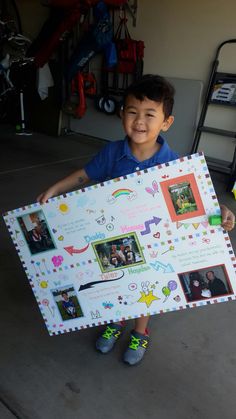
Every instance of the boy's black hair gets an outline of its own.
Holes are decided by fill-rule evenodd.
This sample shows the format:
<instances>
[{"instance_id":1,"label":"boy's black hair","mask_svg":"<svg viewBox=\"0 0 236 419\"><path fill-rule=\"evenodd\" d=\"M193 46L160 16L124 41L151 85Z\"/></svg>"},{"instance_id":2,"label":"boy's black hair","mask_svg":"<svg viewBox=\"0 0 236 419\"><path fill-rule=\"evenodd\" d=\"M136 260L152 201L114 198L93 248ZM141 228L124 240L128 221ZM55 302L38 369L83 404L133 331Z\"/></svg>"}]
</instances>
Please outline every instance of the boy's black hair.
<instances>
[{"instance_id":1,"label":"boy's black hair","mask_svg":"<svg viewBox=\"0 0 236 419\"><path fill-rule=\"evenodd\" d=\"M123 99L124 107L126 103L127 97L131 95L137 99L143 101L145 97L158 103L163 103L163 111L166 119L171 115L174 103L174 99L175 89L164 77L157 75L148 74L143 76L138 80L132 83L125 91Z\"/></svg>"}]
</instances>

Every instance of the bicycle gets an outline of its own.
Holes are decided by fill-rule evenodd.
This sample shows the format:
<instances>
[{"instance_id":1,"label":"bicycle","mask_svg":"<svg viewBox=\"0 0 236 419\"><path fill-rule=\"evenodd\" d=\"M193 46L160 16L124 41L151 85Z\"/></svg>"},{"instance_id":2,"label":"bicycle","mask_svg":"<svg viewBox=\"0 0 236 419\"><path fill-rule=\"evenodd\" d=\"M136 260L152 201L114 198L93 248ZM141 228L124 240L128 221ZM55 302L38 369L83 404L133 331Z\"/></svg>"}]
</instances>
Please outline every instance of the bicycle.
<instances>
[{"instance_id":1,"label":"bicycle","mask_svg":"<svg viewBox=\"0 0 236 419\"><path fill-rule=\"evenodd\" d=\"M8 117L11 112L11 106L17 93L17 88L12 80L11 75L12 69L16 69L19 71L26 65L33 62L33 58L27 58L26 53L31 43L31 40L16 31L16 25L13 25L13 19L8 20L0 20L0 53L1 57L0 64L0 122L7 122ZM24 120L23 103L23 94L20 90L21 119L22 122ZM2 10L0 1L0 14Z\"/></svg>"}]
</instances>

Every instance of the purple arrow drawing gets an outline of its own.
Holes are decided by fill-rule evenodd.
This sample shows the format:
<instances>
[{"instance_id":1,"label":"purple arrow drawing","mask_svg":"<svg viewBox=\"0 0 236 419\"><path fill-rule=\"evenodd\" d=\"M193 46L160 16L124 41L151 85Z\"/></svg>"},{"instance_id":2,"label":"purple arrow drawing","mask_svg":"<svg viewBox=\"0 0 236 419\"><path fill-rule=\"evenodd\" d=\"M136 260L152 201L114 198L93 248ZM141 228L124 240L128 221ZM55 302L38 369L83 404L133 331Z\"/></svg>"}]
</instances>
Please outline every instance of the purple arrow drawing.
<instances>
[{"instance_id":1,"label":"purple arrow drawing","mask_svg":"<svg viewBox=\"0 0 236 419\"><path fill-rule=\"evenodd\" d=\"M145 235L150 233L151 232L150 228L150 224L156 224L154 225L160 224L158 223L162 220L161 219L155 216L150 220L146 221L145 220L144 226L145 224L145 230L141 231L141 235Z\"/></svg>"}]
</instances>

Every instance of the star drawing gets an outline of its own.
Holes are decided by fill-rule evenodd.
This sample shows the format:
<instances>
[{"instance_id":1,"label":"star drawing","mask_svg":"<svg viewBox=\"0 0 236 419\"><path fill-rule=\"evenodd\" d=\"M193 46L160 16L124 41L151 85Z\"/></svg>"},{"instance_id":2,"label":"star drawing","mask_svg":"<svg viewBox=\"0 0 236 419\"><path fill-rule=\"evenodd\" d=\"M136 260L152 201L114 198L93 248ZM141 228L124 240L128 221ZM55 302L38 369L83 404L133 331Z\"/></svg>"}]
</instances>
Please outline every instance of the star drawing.
<instances>
[{"instance_id":1,"label":"star drawing","mask_svg":"<svg viewBox=\"0 0 236 419\"><path fill-rule=\"evenodd\" d=\"M154 300L158 300L161 299L153 295L153 291L151 291L147 294L143 293L145 292L140 292L141 296L139 300L137 301L140 302L146 303L146 306L149 307L152 303Z\"/></svg>"}]
</instances>

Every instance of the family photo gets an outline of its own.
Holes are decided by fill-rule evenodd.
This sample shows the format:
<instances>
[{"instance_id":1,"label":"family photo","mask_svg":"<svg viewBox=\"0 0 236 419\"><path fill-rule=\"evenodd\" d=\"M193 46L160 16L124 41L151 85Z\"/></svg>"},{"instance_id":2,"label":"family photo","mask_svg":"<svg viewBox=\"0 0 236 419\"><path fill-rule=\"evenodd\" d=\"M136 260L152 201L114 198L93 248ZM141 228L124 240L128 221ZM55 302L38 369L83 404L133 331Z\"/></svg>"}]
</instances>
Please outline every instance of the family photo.
<instances>
[{"instance_id":1,"label":"family photo","mask_svg":"<svg viewBox=\"0 0 236 419\"><path fill-rule=\"evenodd\" d=\"M132 232L132 234L120 236L98 242L93 243L92 245L97 256L101 270L105 272L120 268L129 267L133 265L138 264L145 263L144 257L141 250L136 234Z\"/></svg>"}]
</instances>

